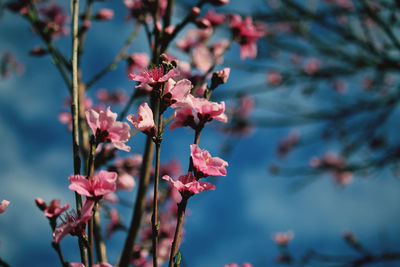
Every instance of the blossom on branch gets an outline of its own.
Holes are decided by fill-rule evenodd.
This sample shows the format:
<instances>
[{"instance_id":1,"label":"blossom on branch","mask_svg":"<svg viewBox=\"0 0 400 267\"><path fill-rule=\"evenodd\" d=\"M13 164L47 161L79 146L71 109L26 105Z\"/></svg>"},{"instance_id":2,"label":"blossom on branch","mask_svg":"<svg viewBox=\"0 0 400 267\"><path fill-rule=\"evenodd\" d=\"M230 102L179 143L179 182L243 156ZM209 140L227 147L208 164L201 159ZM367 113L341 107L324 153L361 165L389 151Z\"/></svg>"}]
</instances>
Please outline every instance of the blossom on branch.
<instances>
[{"instance_id":1,"label":"blossom on branch","mask_svg":"<svg viewBox=\"0 0 400 267\"><path fill-rule=\"evenodd\" d=\"M70 204L68 203L63 206L60 205L60 201L59 199L55 199L50 202L50 205L47 205L44 201L44 200L38 197L36 198L35 199L36 204L43 212L44 210L44 215L50 219L52 218L56 218L63 212L67 210L70 206Z\"/></svg>"},{"instance_id":2,"label":"blossom on branch","mask_svg":"<svg viewBox=\"0 0 400 267\"><path fill-rule=\"evenodd\" d=\"M258 39L262 37L265 33L263 29L254 24L251 17L247 17L244 19L238 14L231 15L230 25L232 29L234 40L238 41L240 48L241 59L246 59L247 57L251 58L255 58L257 54L257 48L256 43Z\"/></svg>"},{"instance_id":3,"label":"blossom on branch","mask_svg":"<svg viewBox=\"0 0 400 267\"><path fill-rule=\"evenodd\" d=\"M146 84L154 86L158 83L166 82L169 78L175 77L179 75L179 71L176 69L169 70L166 74L163 64L150 69L146 70L137 74L129 74L129 78L133 80L141 82L142 83L138 85L135 87L140 87Z\"/></svg>"},{"instance_id":4,"label":"blossom on branch","mask_svg":"<svg viewBox=\"0 0 400 267\"><path fill-rule=\"evenodd\" d=\"M218 157L211 157L210 153L206 150L203 150L198 147L198 145L192 144L190 146L191 152L191 156L195 169L196 177L200 178L201 177L205 177L209 175L216 176L226 176L227 173L226 168L228 165L228 163L222 159Z\"/></svg>"},{"instance_id":5,"label":"blossom on branch","mask_svg":"<svg viewBox=\"0 0 400 267\"><path fill-rule=\"evenodd\" d=\"M10 201L6 200L2 200L0 203L0 214L4 212L8 207L10 203Z\"/></svg>"},{"instance_id":6,"label":"blossom on branch","mask_svg":"<svg viewBox=\"0 0 400 267\"><path fill-rule=\"evenodd\" d=\"M156 129L153 117L153 113L152 111L146 102L142 104L141 104L138 109L138 116L136 117L135 115L131 114L127 115L127 120L137 129L151 136L155 136Z\"/></svg>"},{"instance_id":7,"label":"blossom on branch","mask_svg":"<svg viewBox=\"0 0 400 267\"><path fill-rule=\"evenodd\" d=\"M166 175L165 174L162 178L167 181L171 183L173 187L175 187L178 191L182 193L187 191L193 194L196 194L206 190L215 190L215 186L213 184L206 182L200 182L196 180L196 179L191 172L190 172L185 175L180 176L178 180L173 180L170 176Z\"/></svg>"},{"instance_id":8,"label":"blossom on branch","mask_svg":"<svg viewBox=\"0 0 400 267\"><path fill-rule=\"evenodd\" d=\"M65 216L61 218L62 222L54 231L53 236L53 243L59 243L67 234L76 235L85 235L85 226L87 221L92 217L93 213L94 201L92 200L86 200L82 207L81 212L80 218L75 210L66 213Z\"/></svg>"},{"instance_id":9,"label":"blossom on branch","mask_svg":"<svg viewBox=\"0 0 400 267\"><path fill-rule=\"evenodd\" d=\"M124 144L129 140L130 136L130 128L128 123L116 121L117 117L117 113L112 113L109 106L105 111L101 110L98 112L93 109L91 109L85 112L87 122L92 131L95 136L95 140L97 144L104 142L110 142L118 149L126 151L130 151L130 147Z\"/></svg>"},{"instance_id":10,"label":"blossom on branch","mask_svg":"<svg viewBox=\"0 0 400 267\"><path fill-rule=\"evenodd\" d=\"M89 197L99 197L113 192L116 190L116 186L117 172L110 172L102 170L91 177L88 180L85 176L79 175L71 175L69 178L70 182L69 189L75 191L79 194Z\"/></svg>"}]
</instances>

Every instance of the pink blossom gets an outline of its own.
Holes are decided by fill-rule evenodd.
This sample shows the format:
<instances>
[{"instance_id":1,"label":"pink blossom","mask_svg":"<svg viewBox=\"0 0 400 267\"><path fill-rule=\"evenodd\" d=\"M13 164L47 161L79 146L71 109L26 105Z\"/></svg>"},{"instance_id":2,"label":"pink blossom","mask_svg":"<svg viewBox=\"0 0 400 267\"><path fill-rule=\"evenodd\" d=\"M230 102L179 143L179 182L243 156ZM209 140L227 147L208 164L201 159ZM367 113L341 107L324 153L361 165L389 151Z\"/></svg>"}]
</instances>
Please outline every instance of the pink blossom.
<instances>
[{"instance_id":1,"label":"pink blossom","mask_svg":"<svg viewBox=\"0 0 400 267\"><path fill-rule=\"evenodd\" d=\"M253 97L252 97L248 95L245 95L240 98L240 104L238 109L238 113L241 118L245 118L247 117L253 112L255 104L254 101Z\"/></svg>"},{"instance_id":2,"label":"pink blossom","mask_svg":"<svg viewBox=\"0 0 400 267\"><path fill-rule=\"evenodd\" d=\"M173 176L173 177L178 175L182 172L181 167L181 166L178 160L174 159L160 166L160 175L166 175Z\"/></svg>"},{"instance_id":3,"label":"pink blossom","mask_svg":"<svg viewBox=\"0 0 400 267\"><path fill-rule=\"evenodd\" d=\"M136 175L139 174L139 171L142 164L143 159L142 155L138 154L134 154L124 159L120 158L116 159L115 164L119 171L128 173L132 175Z\"/></svg>"},{"instance_id":4,"label":"pink blossom","mask_svg":"<svg viewBox=\"0 0 400 267\"><path fill-rule=\"evenodd\" d=\"M196 111L198 118L199 116L201 121L202 120L210 121L214 119L217 120L224 122L227 122L227 117L225 113L225 102L223 101L219 104L215 102L208 101L207 99L201 98L190 97L193 109Z\"/></svg>"},{"instance_id":5,"label":"pink blossom","mask_svg":"<svg viewBox=\"0 0 400 267\"><path fill-rule=\"evenodd\" d=\"M107 194L103 196L103 200L113 204L117 204L119 202L119 198L118 198L117 194L114 193L116 192L112 192L112 193Z\"/></svg>"},{"instance_id":6,"label":"pink blossom","mask_svg":"<svg viewBox=\"0 0 400 267\"><path fill-rule=\"evenodd\" d=\"M204 17L205 18L213 25L211 26L217 26L225 22L226 16L223 14L219 14L214 11L214 9L210 9Z\"/></svg>"},{"instance_id":7,"label":"pink blossom","mask_svg":"<svg viewBox=\"0 0 400 267\"><path fill-rule=\"evenodd\" d=\"M283 246L287 245L294 237L294 233L292 231L288 231L286 232L281 232L275 233L273 237L273 241L278 245Z\"/></svg>"},{"instance_id":8,"label":"pink blossom","mask_svg":"<svg viewBox=\"0 0 400 267\"><path fill-rule=\"evenodd\" d=\"M209 39L213 32L212 28L208 28L204 29L194 29L188 30L185 36L181 39L176 42L176 46L183 51L188 52L193 48L201 43L205 42L208 38Z\"/></svg>"},{"instance_id":9,"label":"pink blossom","mask_svg":"<svg viewBox=\"0 0 400 267\"><path fill-rule=\"evenodd\" d=\"M80 194L89 197L99 197L115 191L116 189L116 185L117 173L113 172L109 172L104 170L101 170L92 177L93 178L89 177L89 179L81 175L71 175L69 178L70 182L69 189L75 191Z\"/></svg>"},{"instance_id":10,"label":"pink blossom","mask_svg":"<svg viewBox=\"0 0 400 267\"><path fill-rule=\"evenodd\" d=\"M143 86L141 85L144 84L154 85L158 83L166 82L169 78L175 77L179 75L179 71L177 69L173 69L169 71L166 73L164 73L164 69L163 65L159 65L159 66L139 73L137 74L129 74L129 78L133 80L141 82L142 83L135 87Z\"/></svg>"},{"instance_id":11,"label":"pink blossom","mask_svg":"<svg viewBox=\"0 0 400 267\"><path fill-rule=\"evenodd\" d=\"M70 112L61 112L58 116L59 121L67 126L69 131L72 131L73 126L72 123L73 123L72 120L72 116Z\"/></svg>"},{"instance_id":12,"label":"pink blossom","mask_svg":"<svg viewBox=\"0 0 400 267\"><path fill-rule=\"evenodd\" d=\"M186 99L190 93L190 92L193 87L192 83L188 80L187 79L183 79L177 82L176 83L173 79L169 79L165 86L163 94L163 102L168 105L171 105L172 108L174 108L178 105L175 103L181 103L186 101Z\"/></svg>"},{"instance_id":13,"label":"pink blossom","mask_svg":"<svg viewBox=\"0 0 400 267\"><path fill-rule=\"evenodd\" d=\"M111 20L114 16L114 11L111 9L105 8L101 8L95 16L96 19L105 21L106 20Z\"/></svg>"},{"instance_id":14,"label":"pink blossom","mask_svg":"<svg viewBox=\"0 0 400 267\"><path fill-rule=\"evenodd\" d=\"M229 164L227 162L218 157L211 157L210 153L206 150L201 150L196 144L190 145L191 153L193 164L197 171L195 172L202 173L199 175L204 177L209 175L218 176L226 176L227 172L226 173L226 168Z\"/></svg>"},{"instance_id":15,"label":"pink blossom","mask_svg":"<svg viewBox=\"0 0 400 267\"><path fill-rule=\"evenodd\" d=\"M225 113L225 104L223 100L220 104L213 102L209 101L203 98L197 98L189 94L184 103L180 103L181 108L177 109L174 114L174 121L169 125L170 130L180 127L187 126L193 127L191 128L196 129L199 127L203 127L205 123L214 120L212 119L218 120L223 122L227 122L227 117ZM192 109L194 110L196 114L193 113Z\"/></svg>"},{"instance_id":16,"label":"pink blossom","mask_svg":"<svg viewBox=\"0 0 400 267\"><path fill-rule=\"evenodd\" d=\"M285 157L298 143L300 139L300 135L299 132L295 131L290 131L292 132L288 136L281 140L280 141L278 147L278 153L280 157Z\"/></svg>"},{"instance_id":17,"label":"pink blossom","mask_svg":"<svg viewBox=\"0 0 400 267\"><path fill-rule=\"evenodd\" d=\"M94 201L92 200L87 200L83 205L81 211L81 215L79 219L76 211L74 210L66 213L64 217L61 217L62 223L54 230L53 237L53 243L59 243L67 234L76 235L80 235L84 234L86 222L92 217L93 213Z\"/></svg>"},{"instance_id":18,"label":"pink blossom","mask_svg":"<svg viewBox=\"0 0 400 267\"><path fill-rule=\"evenodd\" d=\"M10 201L6 200L2 200L0 203L0 214L4 212L5 212L5 211L8 207L10 203Z\"/></svg>"},{"instance_id":19,"label":"pink blossom","mask_svg":"<svg viewBox=\"0 0 400 267\"><path fill-rule=\"evenodd\" d=\"M201 44L194 48L192 55L194 66L203 73L207 73L213 64L212 54L211 53L207 47L203 44Z\"/></svg>"},{"instance_id":20,"label":"pink blossom","mask_svg":"<svg viewBox=\"0 0 400 267\"><path fill-rule=\"evenodd\" d=\"M120 218L117 210L115 209L111 209L110 214L110 220L108 226L107 224L107 229L106 238L109 239L113 233L120 225Z\"/></svg>"},{"instance_id":21,"label":"pink blossom","mask_svg":"<svg viewBox=\"0 0 400 267\"><path fill-rule=\"evenodd\" d=\"M222 64L223 62L223 55L229 47L230 46L230 42L226 39L221 39L214 43L212 47L212 53L217 64Z\"/></svg>"},{"instance_id":22,"label":"pink blossom","mask_svg":"<svg viewBox=\"0 0 400 267\"><path fill-rule=\"evenodd\" d=\"M127 60L128 64L128 68L127 69L128 73L132 73L138 71L142 71L145 69L146 69L150 62L150 60L149 56L145 53L134 53L130 55L129 56Z\"/></svg>"},{"instance_id":23,"label":"pink blossom","mask_svg":"<svg viewBox=\"0 0 400 267\"><path fill-rule=\"evenodd\" d=\"M205 190L215 190L215 186L210 183L206 182L198 182L191 172L190 172L185 175L180 176L178 180L173 180L170 176L166 175L162 177L165 181L166 180L172 184L176 189L182 193L186 191L195 194L199 193Z\"/></svg>"},{"instance_id":24,"label":"pink blossom","mask_svg":"<svg viewBox=\"0 0 400 267\"><path fill-rule=\"evenodd\" d=\"M195 123L194 117L191 106L184 106L174 111L174 118L173 122L169 125L169 129L172 131L176 128L184 127L185 126L189 126L195 129L198 126Z\"/></svg>"},{"instance_id":25,"label":"pink blossom","mask_svg":"<svg viewBox=\"0 0 400 267\"><path fill-rule=\"evenodd\" d=\"M351 183L353 179L353 174L349 171L345 171L335 170L337 171L333 171L332 174L333 178L337 185L344 186L345 186Z\"/></svg>"},{"instance_id":26,"label":"pink blossom","mask_svg":"<svg viewBox=\"0 0 400 267\"><path fill-rule=\"evenodd\" d=\"M278 85L282 82L282 78L281 74L277 71L271 71L267 73L267 76L268 84L273 85Z\"/></svg>"},{"instance_id":27,"label":"pink blossom","mask_svg":"<svg viewBox=\"0 0 400 267\"><path fill-rule=\"evenodd\" d=\"M135 115L131 114L127 115L127 120L137 129L145 133L150 135L155 136L155 131L156 131L153 117L153 113L152 111L146 102L142 104L141 104L138 109L138 116L136 117Z\"/></svg>"},{"instance_id":28,"label":"pink blossom","mask_svg":"<svg viewBox=\"0 0 400 267\"><path fill-rule=\"evenodd\" d=\"M122 89L120 89L110 92L108 90L104 89L101 89L97 90L97 99L102 102L110 104L122 104L126 101L127 97L125 93Z\"/></svg>"},{"instance_id":29,"label":"pink blossom","mask_svg":"<svg viewBox=\"0 0 400 267\"><path fill-rule=\"evenodd\" d=\"M313 75L320 70L322 63L319 59L315 58L313 58L306 62L304 66L304 72L309 75Z\"/></svg>"},{"instance_id":30,"label":"pink blossom","mask_svg":"<svg viewBox=\"0 0 400 267\"><path fill-rule=\"evenodd\" d=\"M135 181L133 177L129 174L125 172L121 172L123 173L119 173L117 181L117 189L122 190L128 190L128 191L132 190L135 185Z\"/></svg>"},{"instance_id":31,"label":"pink blossom","mask_svg":"<svg viewBox=\"0 0 400 267\"><path fill-rule=\"evenodd\" d=\"M257 48L256 43L258 39L262 37L265 33L261 28L254 24L251 17L247 17L243 20L240 15L234 14L231 16L231 20L230 25L233 31L234 37L238 42L240 46L241 56L242 59L246 59L247 57L252 58L256 57L257 53Z\"/></svg>"},{"instance_id":32,"label":"pink blossom","mask_svg":"<svg viewBox=\"0 0 400 267\"><path fill-rule=\"evenodd\" d=\"M69 31L69 29L66 25L68 21L68 16L63 13L65 13L63 9L60 5L54 4L51 5L51 6L44 8L39 9L39 12L42 17L45 27L47 27L48 31L48 32L52 38L56 38L63 35L67 35Z\"/></svg>"},{"instance_id":33,"label":"pink blossom","mask_svg":"<svg viewBox=\"0 0 400 267\"><path fill-rule=\"evenodd\" d=\"M93 109L91 109L85 112L87 121L95 137L96 143L106 142L110 142L118 149L126 151L130 151L130 147L124 144L129 140L130 136L130 128L128 123L116 121L117 117L116 113L112 113L109 106L106 111L100 110L98 112Z\"/></svg>"},{"instance_id":34,"label":"pink blossom","mask_svg":"<svg viewBox=\"0 0 400 267\"><path fill-rule=\"evenodd\" d=\"M41 206L43 207L44 215L49 218L56 218L63 212L67 210L70 206L70 205L71 204L67 203L63 206L60 205L60 201L59 199L55 199L50 202L50 205L47 206L41 198L35 198L35 201L39 208Z\"/></svg>"}]
</instances>

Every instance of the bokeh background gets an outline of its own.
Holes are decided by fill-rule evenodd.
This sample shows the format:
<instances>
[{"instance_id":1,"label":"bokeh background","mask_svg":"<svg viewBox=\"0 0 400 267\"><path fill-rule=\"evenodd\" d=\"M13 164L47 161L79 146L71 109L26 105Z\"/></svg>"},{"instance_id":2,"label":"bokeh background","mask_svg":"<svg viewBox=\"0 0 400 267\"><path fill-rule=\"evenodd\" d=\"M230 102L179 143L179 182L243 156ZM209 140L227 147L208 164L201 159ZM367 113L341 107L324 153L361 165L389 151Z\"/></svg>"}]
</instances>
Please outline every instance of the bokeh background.
<instances>
[{"instance_id":1,"label":"bokeh background","mask_svg":"<svg viewBox=\"0 0 400 267\"><path fill-rule=\"evenodd\" d=\"M346 187L336 186L329 174L323 175L297 190L293 190L294 177L272 175L267 171L270 165L277 162L276 146L280 139L288 134L294 127L266 128L255 128L251 135L241 138L228 139L218 128L220 124L214 121L211 127L203 133L200 145L229 162L228 177L210 180L217 186L216 191L206 192L192 198L189 203L190 214L186 219L184 242L181 249L185 266L197 267L206 266L221 266L233 262L251 262L255 267L278 265L276 258L279 251L272 239L273 233L291 230L296 234L289 247L294 257L301 257L309 248L325 253L357 254L343 241L342 234L346 229L352 231L367 248L374 251L400 250L400 181L384 173L371 178L355 177L353 182ZM41 42L23 19L5 10L0 17L0 54L10 50L26 67L23 75L12 74L8 79L0 79L0 199L8 199L11 203L5 214L0 215L0 256L12 266L58 266L59 262L56 254L51 247L52 236L47 221L34 202L34 197L40 197L48 201L59 197L63 203L68 202L74 203L74 193L67 188L69 183L67 177L73 172L71 134L58 120L58 113L66 110L61 104L68 96L68 91L49 56L34 58L28 55L28 51ZM132 25L125 22L126 10L121 1L110 1L100 5L114 9L115 17L109 22L94 22L88 36L87 49L83 59L83 73L94 73L111 60L118 51L120 45L132 29ZM189 147L194 135L189 129L178 129L172 132L166 132L162 149L161 161L177 158L183 166L187 166ZM247 72L233 66L228 83L218 89L224 91L249 85L265 83L265 72ZM94 88L123 89L131 93L134 85L126 76L125 63L121 62L116 70L97 83ZM284 160L286 165L295 165L314 155L320 155L329 148L334 151L337 145L320 142L290 155ZM229 5L220 10L228 12L238 12L249 15L262 7L263 1L249 1L231 0ZM125 234L118 231L108 242L110 263L114 263L122 246ZM78 261L79 257L75 238L68 236L61 244L69 260ZM142 31L129 52L148 52L147 41ZM133 153L142 153L144 137L140 133L129 142ZM229 62L239 61L239 47L235 43L227 54L224 66L230 66ZM62 37L55 42L65 54L69 55L70 37ZM273 59L247 59L241 64L274 64ZM129 222L132 211L121 207L124 221ZM134 191L122 194L127 199L134 200ZM232 147L230 153L225 153L223 148L227 141ZM319 102L308 102L310 110L318 106ZM307 126L301 130L312 133L314 126ZM258 94L257 104L263 101L264 94ZM399 266L395 262L375 266ZM275 96L277 102L282 95L279 91ZM393 127L398 130L398 121L393 121ZM255 114L266 111L256 109ZM94 97L94 92L89 92L89 96ZM270 93L268 99L275 99Z\"/></svg>"}]
</instances>

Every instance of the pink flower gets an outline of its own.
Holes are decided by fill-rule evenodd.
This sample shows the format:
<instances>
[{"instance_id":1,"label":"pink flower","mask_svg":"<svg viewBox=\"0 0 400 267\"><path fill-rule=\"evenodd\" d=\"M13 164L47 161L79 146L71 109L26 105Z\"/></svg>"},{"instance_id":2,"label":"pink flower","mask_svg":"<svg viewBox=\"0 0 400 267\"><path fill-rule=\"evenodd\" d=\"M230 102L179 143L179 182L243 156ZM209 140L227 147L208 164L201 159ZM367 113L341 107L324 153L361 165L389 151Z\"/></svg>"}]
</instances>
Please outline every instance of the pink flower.
<instances>
[{"instance_id":1,"label":"pink flower","mask_svg":"<svg viewBox=\"0 0 400 267\"><path fill-rule=\"evenodd\" d=\"M267 73L267 76L268 84L273 85L278 85L282 82L282 78L281 74L277 71L271 71Z\"/></svg>"},{"instance_id":2,"label":"pink flower","mask_svg":"<svg viewBox=\"0 0 400 267\"><path fill-rule=\"evenodd\" d=\"M60 5L55 4L51 4L53 5L43 8L39 9L39 12L42 17L42 21L44 22L44 26L47 27L48 33L52 38L56 38L63 35L67 35L69 30L69 28L65 25L67 24L69 19L67 15L63 14L65 13L63 9Z\"/></svg>"},{"instance_id":3,"label":"pink flower","mask_svg":"<svg viewBox=\"0 0 400 267\"><path fill-rule=\"evenodd\" d=\"M128 73L130 73L138 71L142 71L145 69L146 69L150 62L150 60L149 56L145 53L134 53L130 55L127 60L128 64Z\"/></svg>"},{"instance_id":4,"label":"pink flower","mask_svg":"<svg viewBox=\"0 0 400 267\"><path fill-rule=\"evenodd\" d=\"M108 226L107 224L107 229L106 238L109 239L113 233L120 225L120 218L117 210L115 209L111 209L110 214L110 220Z\"/></svg>"},{"instance_id":5,"label":"pink flower","mask_svg":"<svg viewBox=\"0 0 400 267\"><path fill-rule=\"evenodd\" d=\"M117 181L117 189L122 190L128 190L128 191L132 190L135 185L135 181L133 177L129 174L125 172L121 172L123 173L119 173Z\"/></svg>"},{"instance_id":6,"label":"pink flower","mask_svg":"<svg viewBox=\"0 0 400 267\"><path fill-rule=\"evenodd\" d=\"M219 14L214 11L214 9L210 9L204 17L205 18L214 26L217 26L225 22L226 16L223 14Z\"/></svg>"},{"instance_id":7,"label":"pink flower","mask_svg":"<svg viewBox=\"0 0 400 267\"><path fill-rule=\"evenodd\" d=\"M69 178L70 182L69 189L75 191L80 194L89 197L99 197L115 191L116 189L116 185L117 173L102 170L95 174L94 177L88 179L81 175L71 175Z\"/></svg>"},{"instance_id":8,"label":"pink flower","mask_svg":"<svg viewBox=\"0 0 400 267\"><path fill-rule=\"evenodd\" d=\"M4 200L3 199L0 203L0 214L4 212L8 207L10 203L10 201Z\"/></svg>"},{"instance_id":9,"label":"pink flower","mask_svg":"<svg viewBox=\"0 0 400 267\"><path fill-rule=\"evenodd\" d=\"M188 126L193 127L191 128L196 129L197 125L195 122L194 117L191 106L183 106L175 111L174 114L174 118L173 122L168 126L171 131L177 128Z\"/></svg>"},{"instance_id":10,"label":"pink flower","mask_svg":"<svg viewBox=\"0 0 400 267\"><path fill-rule=\"evenodd\" d=\"M182 193L186 191L195 194L199 193L205 190L215 190L215 186L210 183L206 182L198 182L194 176L190 172L185 175L180 176L178 180L173 180L170 176L166 175L162 177L165 181L166 180L172 184L176 189Z\"/></svg>"},{"instance_id":11,"label":"pink flower","mask_svg":"<svg viewBox=\"0 0 400 267\"><path fill-rule=\"evenodd\" d=\"M225 104L223 100L220 104L213 102L209 101L203 98L197 98L190 94L189 94L185 102L177 104L182 108L177 109L174 114L174 121L170 124L169 129L172 130L179 127L188 126L193 127L191 128L196 129L199 127L203 127L205 123L214 120L212 119L218 120L223 122L227 122L227 117L225 113ZM195 112L194 114L192 108Z\"/></svg>"},{"instance_id":12,"label":"pink flower","mask_svg":"<svg viewBox=\"0 0 400 267\"><path fill-rule=\"evenodd\" d=\"M208 48L203 44L199 44L193 51L192 56L195 67L203 73L207 73L212 66L213 64L213 60L212 55Z\"/></svg>"},{"instance_id":13,"label":"pink flower","mask_svg":"<svg viewBox=\"0 0 400 267\"><path fill-rule=\"evenodd\" d=\"M335 170L337 171L333 171L332 174L333 178L337 185L342 186L346 186L352 182L353 178L353 174L349 171L341 171Z\"/></svg>"},{"instance_id":14,"label":"pink flower","mask_svg":"<svg viewBox=\"0 0 400 267\"><path fill-rule=\"evenodd\" d=\"M131 114L127 115L127 120L137 129L147 134L150 134L151 136L155 136L155 132L156 130L152 111L146 102L142 104L141 104L138 109L138 116L136 117L135 115Z\"/></svg>"},{"instance_id":15,"label":"pink flower","mask_svg":"<svg viewBox=\"0 0 400 267\"><path fill-rule=\"evenodd\" d=\"M241 59L246 59L247 57L251 58L255 58L257 54L257 48L256 43L258 39L262 37L265 33L262 28L254 24L251 17L247 17L243 20L240 15L235 14L231 15L231 20L230 25L232 29L235 40L239 42L241 54Z\"/></svg>"},{"instance_id":16,"label":"pink flower","mask_svg":"<svg viewBox=\"0 0 400 267\"><path fill-rule=\"evenodd\" d=\"M227 122L227 116L224 114L225 110L225 102L223 101L219 104L215 102L208 101L208 99L191 97L190 99L193 108L196 112L200 120L210 121L214 119L217 120L224 122Z\"/></svg>"},{"instance_id":17,"label":"pink flower","mask_svg":"<svg viewBox=\"0 0 400 267\"><path fill-rule=\"evenodd\" d=\"M120 89L113 91L109 92L108 90L104 89L100 89L98 90L97 91L97 99L102 102L112 104L122 104L126 101L127 97L125 93L122 89Z\"/></svg>"},{"instance_id":18,"label":"pink flower","mask_svg":"<svg viewBox=\"0 0 400 267\"><path fill-rule=\"evenodd\" d=\"M173 69L169 71L166 73L164 73L164 69L163 65L159 65L159 66L139 73L137 74L129 74L129 78L133 80L141 82L142 83L135 87L139 87L143 85L144 84L154 85L158 83L166 82L167 80L171 78L179 75L179 71L177 69Z\"/></svg>"},{"instance_id":19,"label":"pink flower","mask_svg":"<svg viewBox=\"0 0 400 267\"><path fill-rule=\"evenodd\" d=\"M169 105L173 108L174 108L178 105L175 103L182 103L186 101L186 99L190 93L190 92L193 87L192 83L188 80L187 79L183 79L177 82L176 83L173 79L169 79L165 86L164 90L163 99L162 99L165 104L169 106Z\"/></svg>"},{"instance_id":20,"label":"pink flower","mask_svg":"<svg viewBox=\"0 0 400 267\"><path fill-rule=\"evenodd\" d=\"M309 75L313 75L321 69L322 64L320 60L316 58L313 58L306 62L304 66L304 72Z\"/></svg>"},{"instance_id":21,"label":"pink flower","mask_svg":"<svg viewBox=\"0 0 400 267\"><path fill-rule=\"evenodd\" d=\"M68 203L63 206L60 205L60 201L59 199L55 199L51 201L49 206L47 206L43 199L39 198L35 198L35 201L38 207L42 209L44 211L44 215L49 218L56 218L63 212L67 210L70 206L70 204Z\"/></svg>"},{"instance_id":22,"label":"pink flower","mask_svg":"<svg viewBox=\"0 0 400 267\"><path fill-rule=\"evenodd\" d=\"M106 20L111 20L114 16L114 11L111 9L105 8L101 8L95 16L96 19L105 21Z\"/></svg>"},{"instance_id":23,"label":"pink flower","mask_svg":"<svg viewBox=\"0 0 400 267\"><path fill-rule=\"evenodd\" d=\"M191 151L191 155L194 167L196 168L196 176L198 177L197 173L201 173L199 175L203 177L210 175L217 176L226 176L227 172L225 167L229 166L227 162L218 157L211 157L210 153L206 150L201 150L197 145L193 144L190 147Z\"/></svg>"},{"instance_id":24,"label":"pink flower","mask_svg":"<svg viewBox=\"0 0 400 267\"><path fill-rule=\"evenodd\" d=\"M100 110L98 112L93 109L91 109L85 112L87 122L92 130L93 134L95 135L95 139L97 143L106 142L110 142L118 149L126 151L130 151L130 147L124 144L129 140L130 136L130 128L128 123L116 121L117 117L116 113L112 113L109 106L106 111Z\"/></svg>"},{"instance_id":25,"label":"pink flower","mask_svg":"<svg viewBox=\"0 0 400 267\"><path fill-rule=\"evenodd\" d=\"M64 124L67 125L68 129L68 130L72 131L73 126L72 123L72 116L70 112L61 112L58 117L59 121Z\"/></svg>"},{"instance_id":26,"label":"pink flower","mask_svg":"<svg viewBox=\"0 0 400 267\"><path fill-rule=\"evenodd\" d=\"M285 232L281 232L275 233L273 237L273 241L278 245L280 246L284 246L288 244L294 237L294 233L292 231L289 231Z\"/></svg>"},{"instance_id":27,"label":"pink flower","mask_svg":"<svg viewBox=\"0 0 400 267\"><path fill-rule=\"evenodd\" d=\"M67 234L76 235L83 235L85 230L85 225L88 220L92 217L93 213L94 201L90 200L86 200L82 207L81 212L81 216L79 219L75 210L66 213L62 219L62 223L54 230L53 237L53 243L59 243Z\"/></svg>"}]
</instances>

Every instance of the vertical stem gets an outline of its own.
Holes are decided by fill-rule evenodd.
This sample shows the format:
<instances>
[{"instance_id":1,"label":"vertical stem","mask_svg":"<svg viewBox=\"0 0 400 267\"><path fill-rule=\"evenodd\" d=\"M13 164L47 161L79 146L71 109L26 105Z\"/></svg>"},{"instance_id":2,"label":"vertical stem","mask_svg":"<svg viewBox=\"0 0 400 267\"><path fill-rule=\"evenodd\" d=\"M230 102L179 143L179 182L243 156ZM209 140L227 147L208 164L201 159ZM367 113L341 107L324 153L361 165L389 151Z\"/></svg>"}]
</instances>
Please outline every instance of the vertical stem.
<instances>
[{"instance_id":1,"label":"vertical stem","mask_svg":"<svg viewBox=\"0 0 400 267\"><path fill-rule=\"evenodd\" d=\"M80 174L80 170L81 164L79 153L79 136L78 115L79 111L78 100L78 38L78 26L79 0L71 0L72 12L72 56L71 60L72 68L72 100L71 109L73 124L73 130L72 134L73 140L73 146L74 168L74 174ZM79 249L80 247L81 262L86 266L88 265L87 250L83 243L78 238ZM82 202L80 194L75 193L76 203L76 207L79 215L82 206Z\"/></svg>"},{"instance_id":2,"label":"vertical stem","mask_svg":"<svg viewBox=\"0 0 400 267\"><path fill-rule=\"evenodd\" d=\"M101 226L100 214L101 213L98 212L94 213L93 221L94 227L94 233L95 243L96 253L99 262L108 262L106 249L101 232L100 224Z\"/></svg>"},{"instance_id":3,"label":"vertical stem","mask_svg":"<svg viewBox=\"0 0 400 267\"><path fill-rule=\"evenodd\" d=\"M89 266L91 266L94 264L93 245L93 221L95 216L97 203L96 202L94 209L92 217L89 221L88 226L89 257ZM96 137L92 136L90 142L90 151L88 161L88 176L89 182L91 182L93 178L94 170L94 162L96 143L95 138Z\"/></svg>"},{"instance_id":4,"label":"vertical stem","mask_svg":"<svg viewBox=\"0 0 400 267\"><path fill-rule=\"evenodd\" d=\"M145 202L144 202L149 183L151 170L151 163L153 159L154 151L154 143L149 135L146 140L145 153L144 151L143 162L140 171L140 177L138 191L136 198L135 206L128 233L120 259L120 263L115 266L126 267L130 264L134 246L139 230Z\"/></svg>"},{"instance_id":5,"label":"vertical stem","mask_svg":"<svg viewBox=\"0 0 400 267\"><path fill-rule=\"evenodd\" d=\"M178 215L176 229L175 231L174 240L172 244L170 257L169 262L169 267L173 267L174 265L175 258L178 250L181 236L181 232L183 223L188 199L186 195L183 195L181 201L178 205Z\"/></svg>"},{"instance_id":6,"label":"vertical stem","mask_svg":"<svg viewBox=\"0 0 400 267\"><path fill-rule=\"evenodd\" d=\"M155 174L154 187L153 211L152 222L152 231L153 235L152 239L153 251L153 267L158 267L157 258L158 230L159 230L158 219L158 191L159 179L160 161L161 143L162 139L163 121L163 112L159 112L158 115L157 129L156 150ZM158 98L158 105L160 101Z\"/></svg>"}]
</instances>

